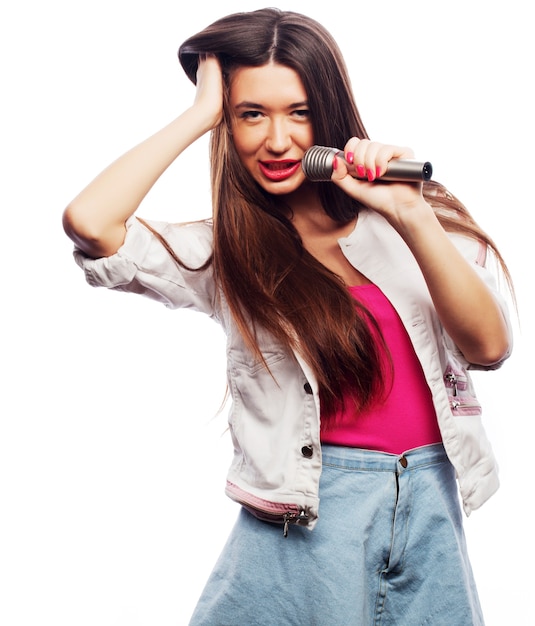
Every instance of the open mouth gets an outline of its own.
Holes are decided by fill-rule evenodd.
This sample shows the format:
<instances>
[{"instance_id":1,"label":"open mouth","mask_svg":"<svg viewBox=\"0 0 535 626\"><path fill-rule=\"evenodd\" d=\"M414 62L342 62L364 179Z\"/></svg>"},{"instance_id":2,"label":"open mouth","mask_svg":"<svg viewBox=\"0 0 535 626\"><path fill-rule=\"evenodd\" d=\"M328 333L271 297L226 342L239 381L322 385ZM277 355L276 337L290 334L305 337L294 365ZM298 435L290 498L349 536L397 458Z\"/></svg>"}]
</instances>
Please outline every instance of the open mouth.
<instances>
[{"instance_id":1,"label":"open mouth","mask_svg":"<svg viewBox=\"0 0 535 626\"><path fill-rule=\"evenodd\" d=\"M270 180L275 181L285 180L294 174L300 167L300 161L292 160L274 160L272 161L260 161L259 166L264 176Z\"/></svg>"}]
</instances>

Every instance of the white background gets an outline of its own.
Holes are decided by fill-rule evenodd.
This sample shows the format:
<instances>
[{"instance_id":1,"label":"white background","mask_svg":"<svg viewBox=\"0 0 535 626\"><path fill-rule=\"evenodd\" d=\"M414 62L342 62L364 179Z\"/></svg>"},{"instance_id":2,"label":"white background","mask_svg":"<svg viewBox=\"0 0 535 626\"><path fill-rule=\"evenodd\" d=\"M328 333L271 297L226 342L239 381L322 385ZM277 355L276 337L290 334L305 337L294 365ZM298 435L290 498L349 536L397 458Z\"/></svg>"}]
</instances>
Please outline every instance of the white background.
<instances>
[{"instance_id":1,"label":"white background","mask_svg":"<svg viewBox=\"0 0 535 626\"><path fill-rule=\"evenodd\" d=\"M238 509L222 494L231 445L225 430L225 412L216 415L225 392L223 336L218 326L196 314L170 311L148 300L89 288L71 258L71 245L61 228L61 211L86 183L113 159L171 120L191 102L195 91L179 67L176 52L181 41L226 13L264 7L258 2L183 3L178 0L95 0L91 2L19 1L1 11L1 279L2 301L0 463L0 621L1 625L118 626L185 625ZM533 349L532 248L533 55L531 6L522 0L353 2L283 2L279 8L303 11L323 22L338 40L348 62L359 107L370 134L378 140L411 145L420 159L432 161L436 177L458 195L499 245L514 275L520 308L520 323L515 322L516 353L501 371L476 375L487 424L501 467L502 490L465 522L470 550L488 626L535 624L533 601L532 442L534 434L533 375L528 356ZM203 139L187 150L162 178L139 210L146 217L181 221L209 215L207 142Z\"/></svg>"}]
</instances>

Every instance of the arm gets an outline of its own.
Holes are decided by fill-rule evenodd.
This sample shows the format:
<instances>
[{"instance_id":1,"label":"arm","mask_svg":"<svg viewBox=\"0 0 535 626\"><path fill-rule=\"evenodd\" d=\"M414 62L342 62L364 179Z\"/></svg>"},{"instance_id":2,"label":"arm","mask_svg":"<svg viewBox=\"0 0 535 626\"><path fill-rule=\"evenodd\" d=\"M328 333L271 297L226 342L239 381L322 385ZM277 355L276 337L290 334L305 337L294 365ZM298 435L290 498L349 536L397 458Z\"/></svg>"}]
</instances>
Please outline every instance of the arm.
<instances>
[{"instance_id":1,"label":"arm","mask_svg":"<svg viewBox=\"0 0 535 626\"><path fill-rule=\"evenodd\" d=\"M125 222L136 210L143 199L158 179L171 164L190 144L220 123L222 116L222 82L219 64L215 58L209 58L200 63L197 78L197 90L194 104L168 125L120 157L95 178L66 208L63 215L63 224L66 233L84 253L94 258L113 255L123 243L125 235Z\"/></svg>"},{"instance_id":2,"label":"arm","mask_svg":"<svg viewBox=\"0 0 535 626\"><path fill-rule=\"evenodd\" d=\"M422 183L408 184L377 184L372 181L383 171L391 158L413 158L409 150L353 139L346 145L346 160L348 151L354 154L354 163L363 166L369 173L370 182L358 180L349 175L343 163L339 161L333 175L333 181L347 193L370 208L382 214L403 238L419 265L425 279L438 315L445 329L470 363L487 366L498 362L508 351L510 344L509 332L501 310L493 295L475 271L456 248L440 224L432 208L422 197Z\"/></svg>"}]
</instances>

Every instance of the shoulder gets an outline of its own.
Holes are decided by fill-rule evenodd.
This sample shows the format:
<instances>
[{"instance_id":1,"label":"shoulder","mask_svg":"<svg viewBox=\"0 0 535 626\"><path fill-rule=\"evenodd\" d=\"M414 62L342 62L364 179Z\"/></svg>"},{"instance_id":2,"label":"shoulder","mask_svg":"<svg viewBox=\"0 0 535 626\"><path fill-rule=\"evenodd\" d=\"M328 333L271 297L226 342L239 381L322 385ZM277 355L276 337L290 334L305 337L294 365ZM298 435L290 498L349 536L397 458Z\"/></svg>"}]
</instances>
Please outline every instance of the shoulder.
<instances>
[{"instance_id":1,"label":"shoulder","mask_svg":"<svg viewBox=\"0 0 535 626\"><path fill-rule=\"evenodd\" d=\"M212 219L185 223L173 223L150 220L143 220L139 218L131 218L127 223L127 229L142 229L150 232L153 239L152 246L162 249L168 246L186 265L194 267L202 265L206 262L212 253L213 247L213 224Z\"/></svg>"},{"instance_id":2,"label":"shoulder","mask_svg":"<svg viewBox=\"0 0 535 626\"><path fill-rule=\"evenodd\" d=\"M485 267L487 260L487 245L482 241L474 237L459 233L451 232L447 232L448 235L456 247L467 260L479 266Z\"/></svg>"}]
</instances>

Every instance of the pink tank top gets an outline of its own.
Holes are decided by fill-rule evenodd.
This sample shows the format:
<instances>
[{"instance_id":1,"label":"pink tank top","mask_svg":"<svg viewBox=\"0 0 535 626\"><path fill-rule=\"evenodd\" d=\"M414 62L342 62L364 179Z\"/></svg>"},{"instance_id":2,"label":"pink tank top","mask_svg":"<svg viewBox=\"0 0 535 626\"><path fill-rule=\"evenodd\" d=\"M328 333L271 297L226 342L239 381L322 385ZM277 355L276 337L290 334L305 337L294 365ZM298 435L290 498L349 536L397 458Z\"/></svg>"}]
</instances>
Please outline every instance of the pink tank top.
<instances>
[{"instance_id":1,"label":"pink tank top","mask_svg":"<svg viewBox=\"0 0 535 626\"><path fill-rule=\"evenodd\" d=\"M377 321L391 354L394 371L392 388L385 401L380 401L373 407L361 413L352 410L351 402L347 402L345 411L337 414L321 425L321 439L322 443L375 450L396 454L421 446L437 443L442 440L430 391L409 337L397 313L387 298L377 286L371 284L349 287L351 294L366 306Z\"/></svg>"}]
</instances>

